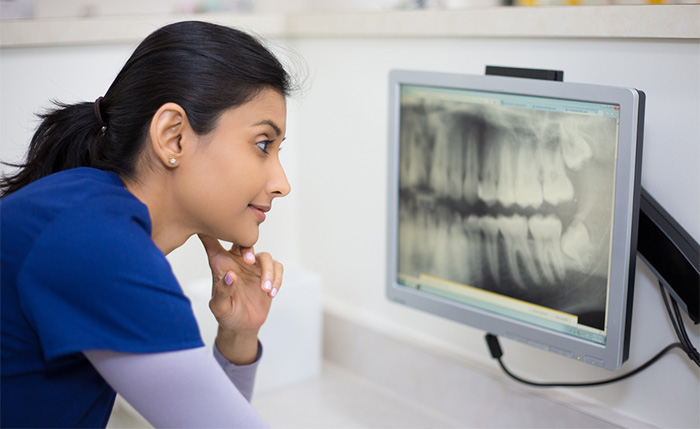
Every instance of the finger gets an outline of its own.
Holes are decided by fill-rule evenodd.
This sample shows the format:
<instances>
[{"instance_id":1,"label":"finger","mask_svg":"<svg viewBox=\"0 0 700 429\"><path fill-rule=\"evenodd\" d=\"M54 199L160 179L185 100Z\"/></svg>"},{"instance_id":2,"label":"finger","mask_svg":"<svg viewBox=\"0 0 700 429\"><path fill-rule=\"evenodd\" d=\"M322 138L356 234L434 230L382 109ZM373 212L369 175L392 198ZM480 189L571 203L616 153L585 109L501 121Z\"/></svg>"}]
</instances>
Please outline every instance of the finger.
<instances>
[{"instance_id":1,"label":"finger","mask_svg":"<svg viewBox=\"0 0 700 429\"><path fill-rule=\"evenodd\" d=\"M245 262L249 265L255 264L257 259L254 251L254 247L252 246L250 247L241 247L240 249L241 255L242 255Z\"/></svg>"},{"instance_id":2,"label":"finger","mask_svg":"<svg viewBox=\"0 0 700 429\"><path fill-rule=\"evenodd\" d=\"M227 271L225 275L220 280L215 282L212 291L212 297L209 304L210 308L215 315L227 311L230 304L230 297L233 295L238 278L234 271Z\"/></svg>"},{"instance_id":3,"label":"finger","mask_svg":"<svg viewBox=\"0 0 700 429\"><path fill-rule=\"evenodd\" d=\"M272 297L276 296L280 289L281 288L284 270L283 264L277 261L274 261L274 278L272 282L272 289L270 293Z\"/></svg>"},{"instance_id":4,"label":"finger","mask_svg":"<svg viewBox=\"0 0 700 429\"><path fill-rule=\"evenodd\" d=\"M261 288L271 296L275 296L272 294L273 286L273 282L275 278L275 268L274 261L269 253L264 252L257 255L257 259L261 269ZM275 289L275 294L277 292Z\"/></svg>"},{"instance_id":5,"label":"finger","mask_svg":"<svg viewBox=\"0 0 700 429\"><path fill-rule=\"evenodd\" d=\"M256 256L254 252L254 247L241 247L235 244L234 243L229 251L233 255L242 257L244 261L247 265L253 265L256 261Z\"/></svg>"}]
</instances>

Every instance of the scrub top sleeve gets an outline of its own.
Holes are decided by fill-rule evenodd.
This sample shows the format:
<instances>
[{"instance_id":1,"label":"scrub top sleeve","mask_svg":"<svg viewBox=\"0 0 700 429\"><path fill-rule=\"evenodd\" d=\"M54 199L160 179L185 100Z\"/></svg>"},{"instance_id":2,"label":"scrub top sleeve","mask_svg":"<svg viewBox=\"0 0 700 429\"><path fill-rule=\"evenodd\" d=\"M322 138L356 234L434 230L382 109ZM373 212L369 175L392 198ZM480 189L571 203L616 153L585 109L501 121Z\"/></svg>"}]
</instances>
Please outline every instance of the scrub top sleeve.
<instances>
[{"instance_id":1,"label":"scrub top sleeve","mask_svg":"<svg viewBox=\"0 0 700 429\"><path fill-rule=\"evenodd\" d=\"M54 221L37 240L27 257L18 277L18 287L22 309L37 333L46 359L93 349L105 349L123 352L142 353L185 349L203 345L190 303L180 288L165 257L151 240L149 231L138 218L118 216L105 222L103 213L83 209L65 213Z\"/></svg>"}]
</instances>

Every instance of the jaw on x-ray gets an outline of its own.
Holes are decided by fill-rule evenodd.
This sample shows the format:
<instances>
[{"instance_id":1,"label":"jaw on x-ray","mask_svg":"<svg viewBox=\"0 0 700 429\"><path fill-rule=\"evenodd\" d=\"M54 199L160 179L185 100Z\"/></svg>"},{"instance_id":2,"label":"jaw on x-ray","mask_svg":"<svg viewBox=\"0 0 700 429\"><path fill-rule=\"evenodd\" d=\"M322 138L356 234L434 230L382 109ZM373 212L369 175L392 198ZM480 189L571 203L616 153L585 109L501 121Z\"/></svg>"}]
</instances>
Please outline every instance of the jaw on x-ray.
<instances>
[{"instance_id":1,"label":"jaw on x-ray","mask_svg":"<svg viewBox=\"0 0 700 429\"><path fill-rule=\"evenodd\" d=\"M402 100L400 129L399 230L398 271L413 277L423 273L577 315L582 323L603 329L607 290L617 128L616 120L588 115L469 104L442 100Z\"/></svg>"}]
</instances>

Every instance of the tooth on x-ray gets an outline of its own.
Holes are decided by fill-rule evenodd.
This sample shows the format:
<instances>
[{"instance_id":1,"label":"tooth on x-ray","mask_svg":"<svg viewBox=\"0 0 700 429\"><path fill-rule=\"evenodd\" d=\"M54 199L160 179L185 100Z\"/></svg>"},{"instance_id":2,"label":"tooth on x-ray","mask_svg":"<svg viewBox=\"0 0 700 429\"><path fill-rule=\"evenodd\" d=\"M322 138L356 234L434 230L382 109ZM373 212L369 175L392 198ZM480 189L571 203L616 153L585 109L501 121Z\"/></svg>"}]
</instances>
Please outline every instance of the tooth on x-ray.
<instances>
[{"instance_id":1,"label":"tooth on x-ray","mask_svg":"<svg viewBox=\"0 0 700 429\"><path fill-rule=\"evenodd\" d=\"M449 149L449 154L447 167L448 183L448 191L450 197L459 200L463 194L464 170L464 142L458 125L455 121L455 116L448 116L450 120L446 122L446 129L444 133Z\"/></svg>"},{"instance_id":2,"label":"tooth on x-ray","mask_svg":"<svg viewBox=\"0 0 700 429\"><path fill-rule=\"evenodd\" d=\"M557 205L574 199L574 187L567 175L565 169L562 155L560 150L551 151L545 150L541 151L543 182L542 186L543 192L543 199L553 205Z\"/></svg>"},{"instance_id":3,"label":"tooth on x-ray","mask_svg":"<svg viewBox=\"0 0 700 429\"><path fill-rule=\"evenodd\" d=\"M593 249L589 232L585 225L581 222L574 222L561 237L561 245L563 252L573 260L578 266L585 266L592 258Z\"/></svg>"},{"instance_id":4,"label":"tooth on x-ray","mask_svg":"<svg viewBox=\"0 0 700 429\"><path fill-rule=\"evenodd\" d=\"M479 223L484 235L483 247L488 267L492 277L497 283L500 279L500 273L498 252L499 234L499 229L497 220L494 217L487 216L479 218Z\"/></svg>"},{"instance_id":5,"label":"tooth on x-ray","mask_svg":"<svg viewBox=\"0 0 700 429\"><path fill-rule=\"evenodd\" d=\"M578 132L573 132L569 128L562 125L561 128L561 142L563 158L568 168L572 170L580 170L585 163L592 158L592 149L579 130L575 130Z\"/></svg>"},{"instance_id":6,"label":"tooth on x-ray","mask_svg":"<svg viewBox=\"0 0 700 429\"><path fill-rule=\"evenodd\" d=\"M402 150L400 160L401 187L418 187L428 182L428 167L425 161L425 157L430 150L428 138L426 131L426 122L421 110L414 111L409 109L406 114L401 123L401 130L402 136L406 139L406 143L402 145Z\"/></svg>"},{"instance_id":7,"label":"tooth on x-ray","mask_svg":"<svg viewBox=\"0 0 700 429\"><path fill-rule=\"evenodd\" d=\"M514 215L509 217L503 216L498 217L499 228L504 239L506 258L512 277L520 287L525 287L526 282L525 278L520 269L521 263L529 277L530 280L536 283L540 282L539 273L535 264L534 256L528 244L528 224L527 220L524 216Z\"/></svg>"},{"instance_id":8,"label":"tooth on x-ray","mask_svg":"<svg viewBox=\"0 0 700 429\"><path fill-rule=\"evenodd\" d=\"M433 262L432 267L435 275L442 277L446 277L450 275L451 255L449 243L449 223L442 213L442 210L436 224L437 228L435 232L435 248L433 254Z\"/></svg>"},{"instance_id":9,"label":"tooth on x-ray","mask_svg":"<svg viewBox=\"0 0 700 429\"><path fill-rule=\"evenodd\" d=\"M499 202L505 207L509 207L515 203L515 173L514 175L515 164L514 145L509 141L500 141L500 164L497 188L497 197Z\"/></svg>"},{"instance_id":10,"label":"tooth on x-ray","mask_svg":"<svg viewBox=\"0 0 700 429\"><path fill-rule=\"evenodd\" d=\"M552 215L545 217L539 214L531 216L528 221L530 233L533 237L535 250L541 271L546 279L551 284L563 280L566 274L566 268L561 247L562 223L558 218Z\"/></svg>"},{"instance_id":11,"label":"tooth on x-ray","mask_svg":"<svg viewBox=\"0 0 700 429\"><path fill-rule=\"evenodd\" d=\"M519 147L515 172L516 175L514 183L515 201L520 207L527 208L527 207L538 208L543 204L543 194L539 179L540 166L539 161L534 155L535 148L528 142L524 142Z\"/></svg>"},{"instance_id":12,"label":"tooth on x-ray","mask_svg":"<svg viewBox=\"0 0 700 429\"><path fill-rule=\"evenodd\" d=\"M471 253L468 239L464 232L464 228L461 216L457 213L454 213L449 225L448 238L450 258L450 274L454 280L462 283L467 281L470 277L472 268L469 262Z\"/></svg>"},{"instance_id":13,"label":"tooth on x-ray","mask_svg":"<svg viewBox=\"0 0 700 429\"><path fill-rule=\"evenodd\" d=\"M499 153L500 145L496 142L491 141L484 144L485 148L484 163L480 173L481 179L478 185L478 195L479 199L489 205L495 204L497 200L497 183L499 172Z\"/></svg>"},{"instance_id":14,"label":"tooth on x-ray","mask_svg":"<svg viewBox=\"0 0 700 429\"><path fill-rule=\"evenodd\" d=\"M475 215L470 215L463 220L463 228L466 234L468 246L469 246L469 258L464 262L470 266L470 279L474 282L480 282L482 278L483 260L482 256L484 252L482 242L482 236L480 223L478 217Z\"/></svg>"},{"instance_id":15,"label":"tooth on x-ray","mask_svg":"<svg viewBox=\"0 0 700 429\"><path fill-rule=\"evenodd\" d=\"M439 111L428 116L430 128L434 137L432 165L430 171L430 184L436 195L441 196L450 196L449 172L450 164L450 153L451 149L446 124L445 112Z\"/></svg>"},{"instance_id":16,"label":"tooth on x-ray","mask_svg":"<svg viewBox=\"0 0 700 429\"><path fill-rule=\"evenodd\" d=\"M473 127L466 130L464 134L464 173L463 192L465 201L470 204L475 204L478 200L479 170L478 135L478 131Z\"/></svg>"}]
</instances>

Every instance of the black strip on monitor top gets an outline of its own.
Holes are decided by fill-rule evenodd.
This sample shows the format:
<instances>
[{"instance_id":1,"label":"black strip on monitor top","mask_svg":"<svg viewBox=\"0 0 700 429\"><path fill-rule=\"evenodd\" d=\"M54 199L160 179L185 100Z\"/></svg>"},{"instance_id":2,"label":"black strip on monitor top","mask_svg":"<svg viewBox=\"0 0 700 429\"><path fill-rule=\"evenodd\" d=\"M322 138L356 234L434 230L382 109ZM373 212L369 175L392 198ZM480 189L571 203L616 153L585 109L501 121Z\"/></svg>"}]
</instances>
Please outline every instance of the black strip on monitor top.
<instances>
[{"instance_id":1,"label":"black strip on monitor top","mask_svg":"<svg viewBox=\"0 0 700 429\"><path fill-rule=\"evenodd\" d=\"M485 74L488 75L511 77L545 80L556 81L563 81L564 72L559 70L533 69L496 66L486 66Z\"/></svg>"}]
</instances>

